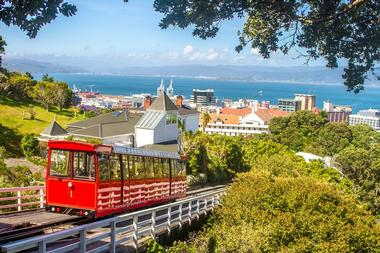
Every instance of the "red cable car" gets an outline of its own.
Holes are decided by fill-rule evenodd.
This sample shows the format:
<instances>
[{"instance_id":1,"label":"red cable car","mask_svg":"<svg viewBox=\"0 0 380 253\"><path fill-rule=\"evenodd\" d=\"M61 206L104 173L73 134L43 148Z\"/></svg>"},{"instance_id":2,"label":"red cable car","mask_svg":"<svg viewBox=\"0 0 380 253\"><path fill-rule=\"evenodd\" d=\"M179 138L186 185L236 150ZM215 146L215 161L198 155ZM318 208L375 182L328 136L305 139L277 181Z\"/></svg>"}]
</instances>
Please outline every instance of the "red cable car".
<instances>
[{"instance_id":1,"label":"red cable car","mask_svg":"<svg viewBox=\"0 0 380 253\"><path fill-rule=\"evenodd\" d=\"M176 153L118 146L99 145L67 141L48 141L48 160L46 176L46 207L48 211L93 217L100 217L169 201L186 196L186 184L185 161Z\"/></svg>"}]
</instances>

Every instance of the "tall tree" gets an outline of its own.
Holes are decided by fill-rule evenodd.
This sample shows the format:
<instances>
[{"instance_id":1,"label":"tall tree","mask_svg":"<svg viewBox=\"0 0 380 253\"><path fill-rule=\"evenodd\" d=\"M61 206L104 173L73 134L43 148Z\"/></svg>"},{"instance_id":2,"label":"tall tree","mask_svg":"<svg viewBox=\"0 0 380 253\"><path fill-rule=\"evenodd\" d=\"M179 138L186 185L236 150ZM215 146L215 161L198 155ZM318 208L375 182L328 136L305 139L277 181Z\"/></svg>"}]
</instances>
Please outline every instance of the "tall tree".
<instances>
[{"instance_id":1,"label":"tall tree","mask_svg":"<svg viewBox=\"0 0 380 253\"><path fill-rule=\"evenodd\" d=\"M161 28L166 29L171 26L178 27L183 29L189 26L193 28L193 35L204 39L216 36L219 30L221 21L236 18L247 18L242 31L238 32L240 42L235 49L239 52L247 45L258 50L264 58L269 58L271 53L277 51L287 54L291 48L299 52L299 56L305 56L307 61L323 57L326 61L326 66L330 68L336 68L341 59L346 65L343 76L347 90L357 93L364 88L364 83L370 72L380 78L379 73L376 73L376 67L380 62L380 0L334 0L326 1L304 0L280 1L256 1L246 0L224 1L215 0L205 1L183 0L155 0L154 5L155 9L164 15L160 23Z\"/></svg>"},{"instance_id":2,"label":"tall tree","mask_svg":"<svg viewBox=\"0 0 380 253\"><path fill-rule=\"evenodd\" d=\"M66 82L54 82L52 87L54 95L54 104L57 105L60 111L66 106L70 105L73 97L73 93Z\"/></svg>"},{"instance_id":3,"label":"tall tree","mask_svg":"<svg viewBox=\"0 0 380 253\"><path fill-rule=\"evenodd\" d=\"M54 105L56 93L55 95L54 91L52 87L54 85L50 82L44 81L39 81L35 87L34 85L33 93L33 97L45 107L47 111L48 111L51 106Z\"/></svg>"}]
</instances>

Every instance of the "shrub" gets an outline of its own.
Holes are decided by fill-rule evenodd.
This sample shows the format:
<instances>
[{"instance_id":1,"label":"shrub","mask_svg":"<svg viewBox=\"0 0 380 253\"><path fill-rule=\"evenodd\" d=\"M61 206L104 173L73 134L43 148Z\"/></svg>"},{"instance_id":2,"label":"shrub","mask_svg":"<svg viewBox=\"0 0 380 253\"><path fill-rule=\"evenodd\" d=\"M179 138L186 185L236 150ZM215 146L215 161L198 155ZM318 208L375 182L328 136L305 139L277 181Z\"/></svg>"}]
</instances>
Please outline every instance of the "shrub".
<instances>
[{"instance_id":1,"label":"shrub","mask_svg":"<svg viewBox=\"0 0 380 253\"><path fill-rule=\"evenodd\" d=\"M368 213L353 195L346 194L338 190L330 184L307 176L286 176L286 172L280 176L275 176L269 171L254 171L240 174L237 179L228 190L226 195L222 200L223 205L217 209L209 224L205 230L199 233L194 241L190 242L186 250L180 252L360 252L374 252L380 247L380 226L375 222L375 218ZM175 249L175 245L170 251Z\"/></svg>"},{"instance_id":2,"label":"shrub","mask_svg":"<svg viewBox=\"0 0 380 253\"><path fill-rule=\"evenodd\" d=\"M23 153L26 157L30 157L38 154L38 141L35 137L35 136L31 134L28 134L24 136L21 141L21 148L23 152Z\"/></svg>"}]
</instances>

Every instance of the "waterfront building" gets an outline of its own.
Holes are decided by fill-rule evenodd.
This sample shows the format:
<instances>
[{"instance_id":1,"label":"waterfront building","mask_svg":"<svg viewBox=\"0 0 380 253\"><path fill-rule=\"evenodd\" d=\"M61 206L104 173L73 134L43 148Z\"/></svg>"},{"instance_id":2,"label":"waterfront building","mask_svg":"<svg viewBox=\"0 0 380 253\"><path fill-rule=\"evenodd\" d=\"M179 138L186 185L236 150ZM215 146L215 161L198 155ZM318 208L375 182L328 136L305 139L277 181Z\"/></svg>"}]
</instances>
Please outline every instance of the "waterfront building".
<instances>
[{"instance_id":1,"label":"waterfront building","mask_svg":"<svg viewBox=\"0 0 380 253\"><path fill-rule=\"evenodd\" d=\"M352 113L352 108L351 106L339 105L335 105L328 101L324 101L323 107L323 111L326 112L329 122L348 122L349 118L349 114L350 116Z\"/></svg>"},{"instance_id":2,"label":"waterfront building","mask_svg":"<svg viewBox=\"0 0 380 253\"><path fill-rule=\"evenodd\" d=\"M269 124L270 120L276 117L288 116L288 113L283 111L272 109L258 108L255 112L250 108L242 108L238 109L234 108L222 108L218 113L214 113L210 114L210 122L205 126L204 132L210 134L216 133L231 136L236 136L241 135L245 136L254 134L267 133L269 132ZM200 129L203 129L202 125L200 125ZM202 117L199 121L202 122Z\"/></svg>"},{"instance_id":3,"label":"waterfront building","mask_svg":"<svg viewBox=\"0 0 380 253\"><path fill-rule=\"evenodd\" d=\"M305 110L312 111L316 108L316 97L315 95L303 94L295 94L293 99L286 99L282 98L278 99L278 109L284 111L289 112L293 112L301 110Z\"/></svg>"},{"instance_id":4,"label":"waterfront building","mask_svg":"<svg viewBox=\"0 0 380 253\"><path fill-rule=\"evenodd\" d=\"M301 101L293 99L287 99L281 98L279 99L278 100L278 109L287 112L293 112L301 110Z\"/></svg>"},{"instance_id":5,"label":"waterfront building","mask_svg":"<svg viewBox=\"0 0 380 253\"><path fill-rule=\"evenodd\" d=\"M316 97L315 95L305 94L295 94L294 100L301 101L300 110L305 110L312 111L316 106Z\"/></svg>"},{"instance_id":6,"label":"waterfront building","mask_svg":"<svg viewBox=\"0 0 380 253\"><path fill-rule=\"evenodd\" d=\"M366 124L378 131L380 131L380 110L374 109L370 109L366 110L360 110L357 114L353 115L349 115L349 125L353 125Z\"/></svg>"},{"instance_id":7,"label":"waterfront building","mask_svg":"<svg viewBox=\"0 0 380 253\"><path fill-rule=\"evenodd\" d=\"M215 106L216 104L216 98L214 95L214 91L213 89L201 90L197 89L193 89L191 97L191 102L197 106Z\"/></svg>"}]
</instances>

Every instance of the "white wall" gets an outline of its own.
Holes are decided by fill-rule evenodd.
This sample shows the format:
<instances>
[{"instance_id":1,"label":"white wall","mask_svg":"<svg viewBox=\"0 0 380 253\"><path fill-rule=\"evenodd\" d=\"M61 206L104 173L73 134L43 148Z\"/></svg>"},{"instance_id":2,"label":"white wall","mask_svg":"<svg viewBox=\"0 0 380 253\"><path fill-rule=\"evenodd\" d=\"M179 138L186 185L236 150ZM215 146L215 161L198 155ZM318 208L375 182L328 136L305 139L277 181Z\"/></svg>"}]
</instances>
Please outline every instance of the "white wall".
<instances>
[{"instance_id":1,"label":"white wall","mask_svg":"<svg viewBox=\"0 0 380 253\"><path fill-rule=\"evenodd\" d=\"M146 145L155 143L154 142L154 130L149 129L137 128L135 130L135 136L136 144L135 142L136 147L140 147Z\"/></svg>"},{"instance_id":2,"label":"white wall","mask_svg":"<svg viewBox=\"0 0 380 253\"><path fill-rule=\"evenodd\" d=\"M133 144L133 134L128 134L124 135L120 135L116 136L105 137L102 142L104 144L108 144L123 143L128 144L126 143L131 143L132 146Z\"/></svg>"},{"instance_id":3,"label":"white wall","mask_svg":"<svg viewBox=\"0 0 380 253\"><path fill-rule=\"evenodd\" d=\"M158 143L170 141L175 140L177 140L178 136L178 126L179 125L175 124L166 125L166 116L161 119L161 120L157 125L154 132L154 143Z\"/></svg>"},{"instance_id":4,"label":"white wall","mask_svg":"<svg viewBox=\"0 0 380 253\"><path fill-rule=\"evenodd\" d=\"M182 120L184 121L185 125L185 127L186 131L190 131L194 132L198 130L199 126L199 114L193 114L195 115L190 115L182 116Z\"/></svg>"}]
</instances>

